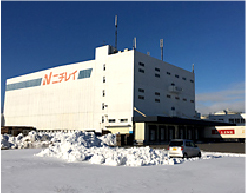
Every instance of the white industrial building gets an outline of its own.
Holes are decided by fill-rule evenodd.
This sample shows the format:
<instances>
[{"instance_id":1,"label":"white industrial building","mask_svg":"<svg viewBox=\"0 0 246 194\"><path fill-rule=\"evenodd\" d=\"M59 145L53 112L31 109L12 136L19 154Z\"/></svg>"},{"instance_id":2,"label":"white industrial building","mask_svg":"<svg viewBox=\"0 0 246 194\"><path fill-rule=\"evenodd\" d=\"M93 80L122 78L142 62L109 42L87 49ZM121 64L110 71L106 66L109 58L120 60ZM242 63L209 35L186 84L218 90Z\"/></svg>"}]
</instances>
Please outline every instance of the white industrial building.
<instances>
[{"instance_id":1,"label":"white industrial building","mask_svg":"<svg viewBox=\"0 0 246 194\"><path fill-rule=\"evenodd\" d=\"M201 118L206 119L208 120L220 122L234 124L238 126L244 126L245 124L246 115L245 113L237 112L230 111L229 109L225 110L213 113L209 113L209 115Z\"/></svg>"},{"instance_id":2,"label":"white industrial building","mask_svg":"<svg viewBox=\"0 0 246 194\"><path fill-rule=\"evenodd\" d=\"M5 92L4 111L5 126L32 126L41 131L52 130L50 131L63 130L90 130L97 131L108 130L112 132L133 133L134 129L134 118L148 116L191 118L195 118L195 81L194 72L190 72L161 60L156 59L134 50L115 51L114 47L108 45L96 48L95 56L95 60L79 62L73 64L56 67L41 71L23 75L13 78L7 80Z\"/></svg>"}]
</instances>

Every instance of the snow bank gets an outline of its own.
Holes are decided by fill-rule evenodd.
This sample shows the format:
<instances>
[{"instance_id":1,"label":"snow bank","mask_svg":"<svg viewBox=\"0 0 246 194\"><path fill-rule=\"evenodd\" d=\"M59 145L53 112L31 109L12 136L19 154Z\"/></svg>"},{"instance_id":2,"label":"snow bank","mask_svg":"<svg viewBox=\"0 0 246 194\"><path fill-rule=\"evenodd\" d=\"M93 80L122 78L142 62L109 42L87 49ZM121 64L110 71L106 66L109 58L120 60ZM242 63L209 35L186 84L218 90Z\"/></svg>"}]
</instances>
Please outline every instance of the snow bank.
<instances>
[{"instance_id":1,"label":"snow bank","mask_svg":"<svg viewBox=\"0 0 246 194\"><path fill-rule=\"evenodd\" d=\"M115 145L116 141L115 134L108 134L100 138L95 137L94 133L75 132L69 135L61 136L59 143L55 143L47 149L40 152L35 156L44 157L54 157L64 159L68 161L88 161L92 164L99 164L115 166L125 165L128 166L136 166L159 165L171 165L180 164L184 162L189 161L204 159L209 159L216 158L230 155L225 155L218 153L212 153L202 152L202 158L191 158L187 159L177 158L168 158L166 150L152 150L149 146L145 147L131 147L130 149L126 149L119 147L111 147L108 145Z\"/></svg>"},{"instance_id":2,"label":"snow bank","mask_svg":"<svg viewBox=\"0 0 246 194\"><path fill-rule=\"evenodd\" d=\"M13 149L40 148L40 146L46 146L48 148L35 155L41 157L53 157L63 159L71 162L76 161L88 161L92 164L99 164L117 166L123 165L130 166L162 165L169 165L182 164L183 162L204 159L210 159L224 157L245 157L245 154L220 153L212 152L202 152L202 158L191 158L187 159L177 158L168 158L166 150L158 150L150 149L150 147L132 147L129 149L124 149L120 147L112 147L109 145L116 145L116 134L108 134L102 137L96 137L94 132L83 132L79 131L64 133L66 132L48 133L38 133L35 131L31 131L27 137L23 137L23 134L18 134L17 138L6 134L2 135L2 148L6 149L10 148Z\"/></svg>"}]
</instances>

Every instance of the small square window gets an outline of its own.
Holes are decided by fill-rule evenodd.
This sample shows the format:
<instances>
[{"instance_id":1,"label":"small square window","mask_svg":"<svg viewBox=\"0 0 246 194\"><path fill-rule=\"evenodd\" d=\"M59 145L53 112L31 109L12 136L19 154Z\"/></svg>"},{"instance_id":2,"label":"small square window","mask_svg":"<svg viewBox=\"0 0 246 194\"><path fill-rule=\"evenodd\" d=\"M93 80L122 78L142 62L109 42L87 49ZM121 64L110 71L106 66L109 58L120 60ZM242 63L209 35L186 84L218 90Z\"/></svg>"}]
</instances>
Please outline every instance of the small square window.
<instances>
[{"instance_id":1,"label":"small square window","mask_svg":"<svg viewBox=\"0 0 246 194\"><path fill-rule=\"evenodd\" d=\"M155 74L155 77L160 78L160 74Z\"/></svg>"},{"instance_id":2,"label":"small square window","mask_svg":"<svg viewBox=\"0 0 246 194\"><path fill-rule=\"evenodd\" d=\"M168 75L170 75L170 72L167 72Z\"/></svg>"},{"instance_id":3,"label":"small square window","mask_svg":"<svg viewBox=\"0 0 246 194\"><path fill-rule=\"evenodd\" d=\"M179 100L180 98L179 97L175 97L175 99Z\"/></svg>"},{"instance_id":4,"label":"small square window","mask_svg":"<svg viewBox=\"0 0 246 194\"><path fill-rule=\"evenodd\" d=\"M155 67L155 71L160 72L160 68Z\"/></svg>"},{"instance_id":5,"label":"small square window","mask_svg":"<svg viewBox=\"0 0 246 194\"><path fill-rule=\"evenodd\" d=\"M160 96L160 92L155 92L156 97L157 96Z\"/></svg>"},{"instance_id":6,"label":"small square window","mask_svg":"<svg viewBox=\"0 0 246 194\"><path fill-rule=\"evenodd\" d=\"M102 97L105 97L105 91L103 89L102 93Z\"/></svg>"},{"instance_id":7,"label":"small square window","mask_svg":"<svg viewBox=\"0 0 246 194\"><path fill-rule=\"evenodd\" d=\"M123 123L127 123L128 121L128 119L120 119L120 122Z\"/></svg>"},{"instance_id":8,"label":"small square window","mask_svg":"<svg viewBox=\"0 0 246 194\"><path fill-rule=\"evenodd\" d=\"M138 72L144 73L144 70L142 68L138 68Z\"/></svg>"},{"instance_id":9,"label":"small square window","mask_svg":"<svg viewBox=\"0 0 246 194\"><path fill-rule=\"evenodd\" d=\"M194 100L190 100L190 103L194 103Z\"/></svg>"},{"instance_id":10,"label":"small square window","mask_svg":"<svg viewBox=\"0 0 246 194\"><path fill-rule=\"evenodd\" d=\"M109 119L109 123L115 123L115 119Z\"/></svg>"},{"instance_id":11,"label":"small square window","mask_svg":"<svg viewBox=\"0 0 246 194\"><path fill-rule=\"evenodd\" d=\"M144 67L144 63L142 62L138 62L138 65Z\"/></svg>"},{"instance_id":12,"label":"small square window","mask_svg":"<svg viewBox=\"0 0 246 194\"><path fill-rule=\"evenodd\" d=\"M103 77L103 83L105 83L105 77Z\"/></svg>"},{"instance_id":13,"label":"small square window","mask_svg":"<svg viewBox=\"0 0 246 194\"><path fill-rule=\"evenodd\" d=\"M171 95L167 94L167 98L171 98Z\"/></svg>"},{"instance_id":14,"label":"small square window","mask_svg":"<svg viewBox=\"0 0 246 194\"><path fill-rule=\"evenodd\" d=\"M179 75L175 74L175 77L178 78L179 78Z\"/></svg>"},{"instance_id":15,"label":"small square window","mask_svg":"<svg viewBox=\"0 0 246 194\"><path fill-rule=\"evenodd\" d=\"M185 98L183 98L183 101L187 101L187 99Z\"/></svg>"},{"instance_id":16,"label":"small square window","mask_svg":"<svg viewBox=\"0 0 246 194\"><path fill-rule=\"evenodd\" d=\"M175 107L171 107L171 110L174 111L175 111Z\"/></svg>"},{"instance_id":17,"label":"small square window","mask_svg":"<svg viewBox=\"0 0 246 194\"><path fill-rule=\"evenodd\" d=\"M155 99L156 104L157 103L160 103L160 99Z\"/></svg>"},{"instance_id":18,"label":"small square window","mask_svg":"<svg viewBox=\"0 0 246 194\"><path fill-rule=\"evenodd\" d=\"M194 83L194 79L193 81L191 78L190 83Z\"/></svg>"},{"instance_id":19,"label":"small square window","mask_svg":"<svg viewBox=\"0 0 246 194\"><path fill-rule=\"evenodd\" d=\"M102 103L102 110L104 110L104 107L105 109L104 103Z\"/></svg>"},{"instance_id":20,"label":"small square window","mask_svg":"<svg viewBox=\"0 0 246 194\"><path fill-rule=\"evenodd\" d=\"M103 66L103 71L105 71L105 63Z\"/></svg>"},{"instance_id":21,"label":"small square window","mask_svg":"<svg viewBox=\"0 0 246 194\"><path fill-rule=\"evenodd\" d=\"M184 77L181 79L186 80L186 78Z\"/></svg>"},{"instance_id":22,"label":"small square window","mask_svg":"<svg viewBox=\"0 0 246 194\"><path fill-rule=\"evenodd\" d=\"M144 89L140 88L138 88L138 92L144 93Z\"/></svg>"},{"instance_id":23,"label":"small square window","mask_svg":"<svg viewBox=\"0 0 246 194\"><path fill-rule=\"evenodd\" d=\"M138 99L140 99L144 100L144 96L142 95L138 95Z\"/></svg>"}]
</instances>

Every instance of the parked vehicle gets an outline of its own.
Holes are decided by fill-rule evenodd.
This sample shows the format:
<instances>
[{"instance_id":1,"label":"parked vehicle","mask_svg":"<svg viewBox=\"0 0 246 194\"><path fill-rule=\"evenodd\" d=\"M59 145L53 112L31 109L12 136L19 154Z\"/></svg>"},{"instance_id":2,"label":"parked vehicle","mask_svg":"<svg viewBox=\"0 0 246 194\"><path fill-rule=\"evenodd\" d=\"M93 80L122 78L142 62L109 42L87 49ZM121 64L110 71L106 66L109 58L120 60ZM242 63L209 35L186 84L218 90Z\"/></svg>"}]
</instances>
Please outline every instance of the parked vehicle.
<instances>
[{"instance_id":1,"label":"parked vehicle","mask_svg":"<svg viewBox=\"0 0 246 194\"><path fill-rule=\"evenodd\" d=\"M172 141L171 139L168 148L168 157L180 157L184 158L193 157L201 157L201 153L200 149L197 145L196 146L192 140L180 139L173 139Z\"/></svg>"}]
</instances>

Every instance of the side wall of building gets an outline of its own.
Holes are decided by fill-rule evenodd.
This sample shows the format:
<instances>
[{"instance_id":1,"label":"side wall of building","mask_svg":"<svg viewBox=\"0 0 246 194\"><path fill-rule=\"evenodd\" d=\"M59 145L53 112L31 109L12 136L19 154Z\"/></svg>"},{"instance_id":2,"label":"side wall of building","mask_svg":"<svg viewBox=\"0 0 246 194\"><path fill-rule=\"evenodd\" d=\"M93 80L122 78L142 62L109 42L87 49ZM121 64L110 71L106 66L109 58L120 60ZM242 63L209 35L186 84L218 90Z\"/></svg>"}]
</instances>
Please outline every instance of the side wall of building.
<instances>
[{"instance_id":1,"label":"side wall of building","mask_svg":"<svg viewBox=\"0 0 246 194\"><path fill-rule=\"evenodd\" d=\"M96 58L97 73L95 89L95 107L97 107L95 110L96 120L100 122L97 123L98 128L108 130L114 133L118 132L125 133L133 132L133 123L132 119L133 115L133 73L134 69L133 67L134 55L133 51L126 51L124 52L119 52L105 56L105 55L100 57L100 60ZM99 48L103 50L103 47Z\"/></svg>"},{"instance_id":2,"label":"side wall of building","mask_svg":"<svg viewBox=\"0 0 246 194\"><path fill-rule=\"evenodd\" d=\"M245 126L215 126L213 127L206 127L204 130L204 138L216 139L218 138L222 139L221 138L225 139L230 138L232 139L237 138L246 138L245 131Z\"/></svg>"},{"instance_id":3,"label":"side wall of building","mask_svg":"<svg viewBox=\"0 0 246 194\"><path fill-rule=\"evenodd\" d=\"M135 57L134 64L135 62L134 85L134 106L140 111L148 116L172 116L179 117L194 118L195 114L195 82L194 73L186 71L181 68L171 65L166 62L153 58L148 55L135 51ZM133 116L141 116L139 113L135 112Z\"/></svg>"},{"instance_id":4,"label":"side wall of building","mask_svg":"<svg viewBox=\"0 0 246 194\"><path fill-rule=\"evenodd\" d=\"M95 61L89 61L63 66L48 69L48 70L38 72L24 75L19 77L7 80L4 109L5 121L5 126L33 126L40 130L50 129L55 130L73 130L83 128L94 128L93 124L94 118L94 101ZM42 80L37 84L32 84L35 80Z\"/></svg>"},{"instance_id":5,"label":"side wall of building","mask_svg":"<svg viewBox=\"0 0 246 194\"><path fill-rule=\"evenodd\" d=\"M96 55L95 60L80 62L73 64L51 68L47 70L24 75L7 80L4 106L5 126L32 126L37 128L37 130L91 130L100 131L108 127L117 133L117 130L126 132L133 131L133 124L132 120L133 114L133 88L134 56L132 51L114 53L114 48L107 45L102 47L96 48Z\"/></svg>"}]
</instances>

